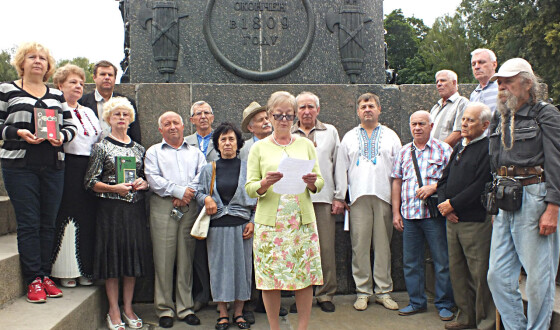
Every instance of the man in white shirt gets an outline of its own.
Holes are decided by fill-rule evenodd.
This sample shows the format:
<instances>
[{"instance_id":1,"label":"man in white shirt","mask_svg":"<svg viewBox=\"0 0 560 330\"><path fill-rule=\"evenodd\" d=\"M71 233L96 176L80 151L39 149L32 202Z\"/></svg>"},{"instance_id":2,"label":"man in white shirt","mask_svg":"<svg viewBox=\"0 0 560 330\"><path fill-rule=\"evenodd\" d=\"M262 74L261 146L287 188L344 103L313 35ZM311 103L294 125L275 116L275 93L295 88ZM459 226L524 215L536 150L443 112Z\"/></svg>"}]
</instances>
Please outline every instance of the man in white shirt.
<instances>
[{"instance_id":1,"label":"man in white shirt","mask_svg":"<svg viewBox=\"0 0 560 330\"><path fill-rule=\"evenodd\" d=\"M450 70L442 70L437 72L435 76L436 80L436 86L441 99L432 108L430 112L431 117L434 124L432 131L432 137L445 142L453 148L461 138L461 121L464 110L469 102L469 100L459 94L458 89L457 74Z\"/></svg>"},{"instance_id":2,"label":"man in white shirt","mask_svg":"<svg viewBox=\"0 0 560 330\"><path fill-rule=\"evenodd\" d=\"M337 153L340 142L338 132L334 126L323 123L317 119L320 109L319 97L310 92L302 92L296 98L298 119L292 127L292 133L308 138L315 144L319 164L325 183L324 187L319 193L311 195L317 222L318 233L319 237L324 284L315 288L315 294L318 304L323 312L335 312L335 306L332 301L337 289L335 253L335 214L343 212L344 207L335 208L332 204L335 191L338 187L334 172Z\"/></svg>"},{"instance_id":3,"label":"man in white shirt","mask_svg":"<svg viewBox=\"0 0 560 330\"><path fill-rule=\"evenodd\" d=\"M195 239L191 236L190 232L198 214L196 201L192 200L195 192L197 179L201 169L206 163L205 157L199 149L188 144L183 137L184 124L181 117L177 113L169 111L161 115L158 120L159 130L163 137L163 142L154 145L147 150L145 158L145 174L151 190L155 193L150 198L150 226L152 238L155 275L154 298L154 303L159 320L159 325L164 328L169 328L173 326L173 316L176 315L178 319L184 319L188 325L200 325L200 321L193 311L192 283L193 279L193 261L195 246ZM176 309L173 301L173 289L174 267L176 263Z\"/></svg>"},{"instance_id":4,"label":"man in white shirt","mask_svg":"<svg viewBox=\"0 0 560 330\"><path fill-rule=\"evenodd\" d=\"M393 231L391 205L391 173L394 160L401 147L400 139L394 131L378 122L381 108L378 96L367 92L358 98L357 113L361 124L345 134L338 151L335 173L339 185L335 195L334 209L344 207L343 201L349 185L350 207L350 232L352 247L352 271L356 285L357 299L353 306L357 310L365 310L371 296L375 293L375 301L388 309L397 310L398 306L389 294L393 289L391 274L391 254L390 245ZM374 247L374 257L373 278L375 282L375 289L372 282L372 269L370 259L370 250L372 243Z\"/></svg>"}]
</instances>

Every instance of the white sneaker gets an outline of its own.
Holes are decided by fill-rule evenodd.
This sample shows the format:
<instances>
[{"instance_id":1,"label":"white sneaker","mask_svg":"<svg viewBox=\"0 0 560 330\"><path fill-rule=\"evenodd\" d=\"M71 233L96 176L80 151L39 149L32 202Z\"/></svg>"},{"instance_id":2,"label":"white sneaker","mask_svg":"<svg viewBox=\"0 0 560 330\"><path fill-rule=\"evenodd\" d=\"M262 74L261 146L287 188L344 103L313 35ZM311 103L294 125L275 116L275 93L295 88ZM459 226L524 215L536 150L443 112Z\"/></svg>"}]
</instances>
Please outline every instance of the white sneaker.
<instances>
[{"instance_id":1,"label":"white sneaker","mask_svg":"<svg viewBox=\"0 0 560 330\"><path fill-rule=\"evenodd\" d=\"M399 308L397 303L393 300L389 294L383 294L381 295L376 295L375 303L382 305L387 309L392 310L398 310Z\"/></svg>"},{"instance_id":2,"label":"white sneaker","mask_svg":"<svg viewBox=\"0 0 560 330\"><path fill-rule=\"evenodd\" d=\"M369 299L369 297L367 296L358 296L353 306L356 310L361 311L366 310L368 305Z\"/></svg>"}]
</instances>

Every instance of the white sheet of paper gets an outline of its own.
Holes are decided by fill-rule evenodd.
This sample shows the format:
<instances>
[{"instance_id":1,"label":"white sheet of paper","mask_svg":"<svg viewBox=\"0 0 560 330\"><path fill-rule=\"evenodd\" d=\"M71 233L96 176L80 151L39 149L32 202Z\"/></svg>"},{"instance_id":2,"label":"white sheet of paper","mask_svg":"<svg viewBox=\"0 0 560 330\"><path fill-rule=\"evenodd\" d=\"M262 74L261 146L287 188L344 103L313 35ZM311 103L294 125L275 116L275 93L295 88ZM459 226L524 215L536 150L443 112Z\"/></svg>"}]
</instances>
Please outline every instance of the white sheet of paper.
<instances>
[{"instance_id":1,"label":"white sheet of paper","mask_svg":"<svg viewBox=\"0 0 560 330\"><path fill-rule=\"evenodd\" d=\"M344 212L344 231L349 231L349 214L348 210L345 209Z\"/></svg>"},{"instance_id":2,"label":"white sheet of paper","mask_svg":"<svg viewBox=\"0 0 560 330\"><path fill-rule=\"evenodd\" d=\"M273 185L273 192L280 194L299 194L305 192L306 185L301 177L312 172L316 160L306 160L284 157L280 162L277 171L281 172L284 176L280 180Z\"/></svg>"}]
</instances>

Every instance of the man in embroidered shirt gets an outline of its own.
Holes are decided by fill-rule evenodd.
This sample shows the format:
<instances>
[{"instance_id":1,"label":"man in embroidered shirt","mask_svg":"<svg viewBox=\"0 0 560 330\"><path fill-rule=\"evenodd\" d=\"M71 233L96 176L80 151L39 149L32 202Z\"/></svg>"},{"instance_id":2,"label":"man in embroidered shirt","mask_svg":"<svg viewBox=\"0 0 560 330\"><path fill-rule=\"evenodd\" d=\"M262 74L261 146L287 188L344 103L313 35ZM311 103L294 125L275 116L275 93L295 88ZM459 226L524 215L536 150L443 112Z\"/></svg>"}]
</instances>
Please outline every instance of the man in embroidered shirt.
<instances>
[{"instance_id":1,"label":"man in embroidered shirt","mask_svg":"<svg viewBox=\"0 0 560 330\"><path fill-rule=\"evenodd\" d=\"M154 296L154 303L160 326L166 328L173 327L173 316L184 320L190 325L195 325L201 323L193 311L192 282L193 277L192 266L196 240L191 236L190 232L198 214L196 202L192 201L196 186L197 177L201 169L206 163L204 155L196 148L188 145L182 136L184 127L182 119L177 113L169 111L161 115L158 121L159 130L163 137L163 141L150 147L146 153L145 162L145 175L153 193L150 200L150 227L152 238L155 275ZM176 309L173 301L173 289L174 267L176 263ZM173 209L179 210L185 214L178 220L170 216Z\"/></svg>"},{"instance_id":2,"label":"man in embroidered shirt","mask_svg":"<svg viewBox=\"0 0 560 330\"><path fill-rule=\"evenodd\" d=\"M252 102L243 112L243 117L241 125L241 130L245 133L251 133L254 135L250 139L246 140L239 154L239 158L246 161L250 150L254 143L269 136L272 132L272 126L268 117L268 112L265 106L260 106L260 104L256 102Z\"/></svg>"},{"instance_id":3,"label":"man in embroidered shirt","mask_svg":"<svg viewBox=\"0 0 560 330\"><path fill-rule=\"evenodd\" d=\"M470 94L470 102L480 102L485 104L490 108L492 116L494 115L497 103L498 85L496 81L490 81L490 79L495 73L497 66L497 59L495 53L491 50L484 48L480 48L471 52L471 64L473 75L479 83L475 90Z\"/></svg>"},{"instance_id":4,"label":"man in embroidered shirt","mask_svg":"<svg viewBox=\"0 0 560 330\"><path fill-rule=\"evenodd\" d=\"M461 138L461 119L465 108L469 101L464 97L459 95L458 91L457 74L450 70L442 70L437 72L435 76L436 80L436 86L441 99L432 108L430 112L432 120L434 124L432 129L431 136L448 144L453 147Z\"/></svg>"},{"instance_id":5,"label":"man in embroidered shirt","mask_svg":"<svg viewBox=\"0 0 560 330\"><path fill-rule=\"evenodd\" d=\"M96 115L101 119L103 111L103 104L114 96L124 96L124 95L114 92L117 70L116 66L110 62L105 60L95 63L93 70L93 78L96 85L95 91L84 95L79 101L80 104L93 110ZM141 145L141 134L138 114L135 102L131 99L127 97L127 98L133 106L135 113L135 121L131 123L127 132L131 139ZM104 137L109 135L111 131L110 125L103 120L100 120L100 124L103 131L102 135Z\"/></svg>"},{"instance_id":6,"label":"man in embroidered shirt","mask_svg":"<svg viewBox=\"0 0 560 330\"><path fill-rule=\"evenodd\" d=\"M406 287L410 298L409 305L399 311L399 315L409 315L426 311L427 307L427 300L424 289L424 244L428 242L435 269L435 298L434 303L439 312L440 319L447 321L452 320L454 316L451 310L454 306L454 301L449 272L449 266L445 218L430 214L424 202L428 198L436 192L436 186L444 168L448 163L452 150L449 145L430 136L433 125L429 112L424 111L417 111L410 116L410 127L413 138L413 142L403 146L395 160L392 175L392 194L393 226L399 231L403 232L403 264ZM411 152L415 153L423 185L420 189Z\"/></svg>"},{"instance_id":7,"label":"man in embroidered shirt","mask_svg":"<svg viewBox=\"0 0 560 330\"><path fill-rule=\"evenodd\" d=\"M213 131L211 126L214 120L213 110L207 102L203 101L197 101L192 106L190 112L191 116L190 121L195 126L196 132L184 138L188 144L200 150L205 155L207 163L217 160L219 157L214 147L212 140L212 133ZM210 298L210 288L207 249L205 240L197 240L196 244L194 260L194 268L195 276L193 290L195 303L194 308L197 311L206 306Z\"/></svg>"},{"instance_id":8,"label":"man in embroidered shirt","mask_svg":"<svg viewBox=\"0 0 560 330\"><path fill-rule=\"evenodd\" d=\"M333 208L336 212L344 208L344 201L348 186L351 204L350 221L350 232L352 247L352 271L358 296L353 308L364 311L371 296L375 293L375 301L388 309L395 310L399 307L389 294L393 289L391 274L391 253L390 246L393 230L391 220L391 180L390 176L393 162L401 147L400 139L394 131L378 122L381 108L378 96L367 92L358 98L357 113L361 124L345 134L338 151L335 171L337 186ZM372 243L374 247L373 279L375 283L374 289L372 280L372 269L370 261L370 251Z\"/></svg>"},{"instance_id":9,"label":"man in embroidered shirt","mask_svg":"<svg viewBox=\"0 0 560 330\"><path fill-rule=\"evenodd\" d=\"M324 281L323 285L316 287L315 294L318 304L323 312L335 312L335 306L332 301L337 288L335 252L335 214L343 213L344 207L335 208L332 204L335 191L339 189L334 174L337 152L340 142L338 132L334 126L323 123L317 119L320 109L319 97L310 92L302 92L296 98L298 119L292 127L292 133L308 138L315 144L319 163L325 184L320 193L311 195L315 214L316 215L320 246L321 261Z\"/></svg>"}]
</instances>

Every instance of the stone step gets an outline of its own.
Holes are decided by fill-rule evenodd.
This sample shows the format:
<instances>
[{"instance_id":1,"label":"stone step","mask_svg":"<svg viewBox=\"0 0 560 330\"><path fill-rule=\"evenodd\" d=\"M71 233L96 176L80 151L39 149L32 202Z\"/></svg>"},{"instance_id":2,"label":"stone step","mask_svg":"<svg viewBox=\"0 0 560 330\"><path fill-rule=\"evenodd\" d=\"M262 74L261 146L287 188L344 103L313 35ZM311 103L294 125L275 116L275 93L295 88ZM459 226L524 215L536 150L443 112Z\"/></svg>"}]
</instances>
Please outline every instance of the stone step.
<instances>
[{"instance_id":1,"label":"stone step","mask_svg":"<svg viewBox=\"0 0 560 330\"><path fill-rule=\"evenodd\" d=\"M4 235L10 233L16 233L16 225L15 214L11 203L9 197L5 196L0 196L0 235Z\"/></svg>"},{"instance_id":2,"label":"stone step","mask_svg":"<svg viewBox=\"0 0 560 330\"><path fill-rule=\"evenodd\" d=\"M60 298L49 298L46 303L38 304L34 304L27 302L25 296L21 296L3 307L0 311L0 329L37 330L42 330L99 329L104 323L104 314L107 309L106 297L102 286L93 286L87 287L79 286L75 288L67 288L63 289L64 296Z\"/></svg>"},{"instance_id":3,"label":"stone step","mask_svg":"<svg viewBox=\"0 0 560 330\"><path fill-rule=\"evenodd\" d=\"M25 293L24 283L23 283L17 246L16 234L7 234L9 235L0 236L0 306L1 306L14 299L21 296Z\"/></svg>"},{"instance_id":4,"label":"stone step","mask_svg":"<svg viewBox=\"0 0 560 330\"><path fill-rule=\"evenodd\" d=\"M556 285L554 304L553 312L551 322L550 329L555 330L560 330L560 286ZM526 287L526 276L522 275L520 278L520 289L524 303L527 304L527 299L525 287Z\"/></svg>"}]
</instances>

